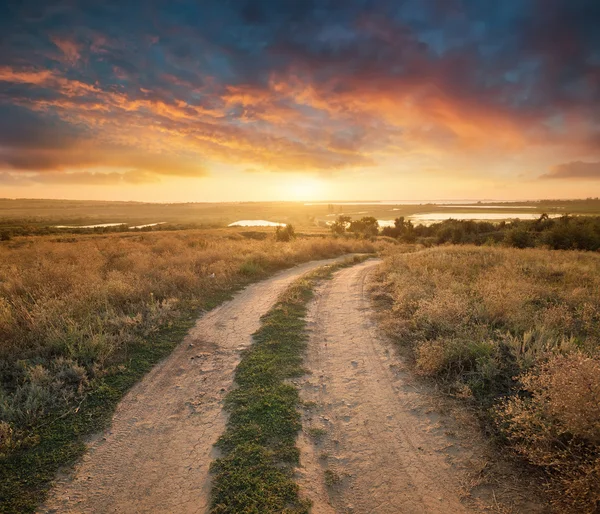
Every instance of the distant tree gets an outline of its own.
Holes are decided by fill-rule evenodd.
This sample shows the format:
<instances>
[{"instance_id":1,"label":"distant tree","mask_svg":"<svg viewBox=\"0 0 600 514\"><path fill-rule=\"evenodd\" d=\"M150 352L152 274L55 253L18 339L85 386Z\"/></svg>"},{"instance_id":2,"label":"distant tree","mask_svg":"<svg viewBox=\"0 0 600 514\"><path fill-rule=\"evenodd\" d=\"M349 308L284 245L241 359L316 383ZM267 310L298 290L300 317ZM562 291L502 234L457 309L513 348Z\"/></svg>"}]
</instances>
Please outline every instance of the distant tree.
<instances>
[{"instance_id":1,"label":"distant tree","mask_svg":"<svg viewBox=\"0 0 600 514\"><path fill-rule=\"evenodd\" d=\"M554 224L553 220L549 218L548 214L544 213L538 219L534 221L533 225L533 229L538 232L549 230Z\"/></svg>"},{"instance_id":2,"label":"distant tree","mask_svg":"<svg viewBox=\"0 0 600 514\"><path fill-rule=\"evenodd\" d=\"M505 243L511 246L518 248L525 248L533 246L534 241L530 233L525 228L521 228L517 227L510 230L506 232L505 237Z\"/></svg>"},{"instance_id":3,"label":"distant tree","mask_svg":"<svg viewBox=\"0 0 600 514\"><path fill-rule=\"evenodd\" d=\"M416 240L416 236L415 232L414 227L411 220L407 220L403 217L395 218L394 225L395 223L395 228L398 233L397 237L408 243L412 243Z\"/></svg>"},{"instance_id":4,"label":"distant tree","mask_svg":"<svg viewBox=\"0 0 600 514\"><path fill-rule=\"evenodd\" d=\"M281 242L288 242L295 238L296 236L294 227L290 223L284 226L286 227L278 226L275 232L275 237L276 241Z\"/></svg>"},{"instance_id":5,"label":"distant tree","mask_svg":"<svg viewBox=\"0 0 600 514\"><path fill-rule=\"evenodd\" d=\"M347 229L350 225L352 221L350 216L339 215L337 219L331 226L331 231L335 234L341 234L345 233Z\"/></svg>"},{"instance_id":6,"label":"distant tree","mask_svg":"<svg viewBox=\"0 0 600 514\"><path fill-rule=\"evenodd\" d=\"M359 220L351 221L348 230L353 233L367 237L377 236L379 232L379 227L378 220L373 217L364 217Z\"/></svg>"}]
</instances>

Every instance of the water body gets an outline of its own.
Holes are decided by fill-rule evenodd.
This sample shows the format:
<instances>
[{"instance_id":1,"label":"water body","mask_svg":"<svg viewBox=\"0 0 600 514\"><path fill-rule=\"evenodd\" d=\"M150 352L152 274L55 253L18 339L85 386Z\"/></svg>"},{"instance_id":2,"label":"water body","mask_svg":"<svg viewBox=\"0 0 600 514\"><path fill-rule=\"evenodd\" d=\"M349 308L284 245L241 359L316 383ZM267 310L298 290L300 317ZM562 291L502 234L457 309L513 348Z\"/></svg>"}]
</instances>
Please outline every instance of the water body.
<instances>
[{"instance_id":1,"label":"water body","mask_svg":"<svg viewBox=\"0 0 600 514\"><path fill-rule=\"evenodd\" d=\"M58 226L54 226L54 228L75 229L95 228L104 227L112 227L126 225L126 223L107 223L103 224L98 224L82 226L64 226L62 225Z\"/></svg>"},{"instance_id":2,"label":"water body","mask_svg":"<svg viewBox=\"0 0 600 514\"><path fill-rule=\"evenodd\" d=\"M537 213L526 212L508 213L489 213L481 212L469 213L447 212L434 212L430 213L416 214L406 217L415 222L437 222L451 219L458 220L491 221L498 221L516 219L527 220L538 219L541 215ZM557 214L552 214L548 217L555 217L560 216Z\"/></svg>"},{"instance_id":3,"label":"water body","mask_svg":"<svg viewBox=\"0 0 600 514\"><path fill-rule=\"evenodd\" d=\"M158 223L153 223L149 224L134 226L128 227L131 229L139 229L156 226L161 225L167 223L165 222L156 222Z\"/></svg>"},{"instance_id":4,"label":"water body","mask_svg":"<svg viewBox=\"0 0 600 514\"><path fill-rule=\"evenodd\" d=\"M410 220L415 225L429 225L451 219L458 220L489 221L509 221L513 219L517 219L527 220L538 219L541 215L534 213L467 213L446 213L435 213L417 214L409 216L405 216L405 220ZM379 228L390 227L395 227L395 220L384 220L378 219ZM329 220L326 225L331 226L334 222ZM557 214L552 214L548 217L555 217L560 216Z\"/></svg>"},{"instance_id":5,"label":"water body","mask_svg":"<svg viewBox=\"0 0 600 514\"><path fill-rule=\"evenodd\" d=\"M530 220L539 219L540 213L523 212L511 213L500 213L478 212L467 213L449 212L432 212L405 216L405 220L410 220L415 225L429 225L451 219L456 220L490 221L495 222L508 221L516 219L525 220ZM394 226L394 220L378 220L380 228ZM561 214L549 214L548 216L552 218L559 217Z\"/></svg>"},{"instance_id":6,"label":"water body","mask_svg":"<svg viewBox=\"0 0 600 514\"><path fill-rule=\"evenodd\" d=\"M230 227L276 227L280 226L282 227L287 225L284 223L273 222L264 220L240 220L227 225Z\"/></svg>"},{"instance_id":7,"label":"water body","mask_svg":"<svg viewBox=\"0 0 600 514\"><path fill-rule=\"evenodd\" d=\"M99 224L79 226L66 226L64 225L54 226L54 228L65 229L86 229L90 228L113 227L127 225L126 223L106 223L104 224ZM148 227L158 226L167 222L157 222L155 223L127 227L130 229L140 229Z\"/></svg>"}]
</instances>

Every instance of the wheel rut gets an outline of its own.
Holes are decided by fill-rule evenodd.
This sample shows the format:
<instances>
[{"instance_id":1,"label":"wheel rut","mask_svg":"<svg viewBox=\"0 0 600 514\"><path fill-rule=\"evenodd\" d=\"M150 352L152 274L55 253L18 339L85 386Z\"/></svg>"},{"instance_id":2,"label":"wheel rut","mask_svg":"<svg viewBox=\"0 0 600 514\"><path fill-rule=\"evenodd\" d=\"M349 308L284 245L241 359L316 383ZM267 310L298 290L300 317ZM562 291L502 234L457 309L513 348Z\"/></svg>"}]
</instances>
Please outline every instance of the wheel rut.
<instances>
[{"instance_id":1,"label":"wheel rut","mask_svg":"<svg viewBox=\"0 0 600 514\"><path fill-rule=\"evenodd\" d=\"M305 412L302 433L300 437L301 465L298 475L302 491L313 501L313 513L450 513L479 512L473 505L464 503L466 491L458 464L451 454L457 442L445 434L441 419L428 404L426 392L413 380L389 344L383 340L372 320L371 302L365 289L365 281L379 261L371 260L336 273L333 279L318 287L307 318L310 335L306 367L310 372L302 383L301 394L304 401L314 406ZM460 448L463 462L473 456L469 449Z\"/></svg>"}]
</instances>

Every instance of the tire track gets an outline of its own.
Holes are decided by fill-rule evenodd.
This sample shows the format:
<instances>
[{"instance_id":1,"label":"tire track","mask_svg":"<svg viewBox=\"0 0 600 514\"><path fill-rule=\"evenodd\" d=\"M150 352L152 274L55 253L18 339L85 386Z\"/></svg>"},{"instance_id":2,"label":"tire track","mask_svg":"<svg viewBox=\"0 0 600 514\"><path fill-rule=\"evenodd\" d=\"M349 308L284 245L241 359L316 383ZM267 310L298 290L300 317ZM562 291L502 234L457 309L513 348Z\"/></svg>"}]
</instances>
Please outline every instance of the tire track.
<instances>
[{"instance_id":1,"label":"tire track","mask_svg":"<svg viewBox=\"0 0 600 514\"><path fill-rule=\"evenodd\" d=\"M303 433L299 440L302 467L299 473L300 486L313 503L313 512L320 514L352 512L363 513L452 513L475 512L474 507L469 508L461 501L466 491L459 479L460 474L445 449L454 445L439 426L440 418L426 406L422 391L414 385L391 351L382 341L370 317L370 301L365 292L365 280L378 261L372 260L338 272L333 279L319 287L309 313L310 340L306 366L312 372L306 378L302 387L302 398L317 405L305 415ZM316 429L325 430L325 435L316 441L310 435ZM328 474L329 485L323 484L325 470Z\"/></svg>"}]
</instances>

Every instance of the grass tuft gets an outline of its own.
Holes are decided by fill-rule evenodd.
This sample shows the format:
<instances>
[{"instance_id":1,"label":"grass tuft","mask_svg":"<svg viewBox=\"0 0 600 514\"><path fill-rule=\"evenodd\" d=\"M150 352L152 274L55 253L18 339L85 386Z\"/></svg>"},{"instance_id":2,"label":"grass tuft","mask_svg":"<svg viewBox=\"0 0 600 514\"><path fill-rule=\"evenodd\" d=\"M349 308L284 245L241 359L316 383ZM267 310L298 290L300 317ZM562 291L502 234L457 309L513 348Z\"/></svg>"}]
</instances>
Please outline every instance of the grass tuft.
<instances>
[{"instance_id":1,"label":"grass tuft","mask_svg":"<svg viewBox=\"0 0 600 514\"><path fill-rule=\"evenodd\" d=\"M327 487L332 487L338 483L341 482L342 479L339 474L334 471L328 469L324 471L324 481Z\"/></svg>"}]
</instances>

